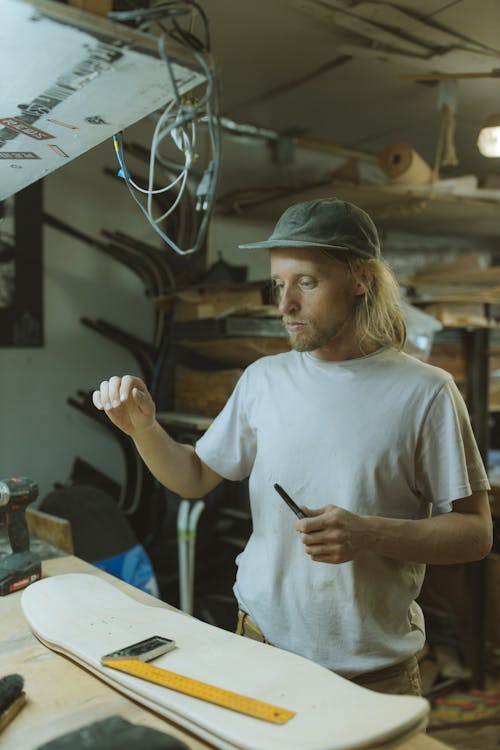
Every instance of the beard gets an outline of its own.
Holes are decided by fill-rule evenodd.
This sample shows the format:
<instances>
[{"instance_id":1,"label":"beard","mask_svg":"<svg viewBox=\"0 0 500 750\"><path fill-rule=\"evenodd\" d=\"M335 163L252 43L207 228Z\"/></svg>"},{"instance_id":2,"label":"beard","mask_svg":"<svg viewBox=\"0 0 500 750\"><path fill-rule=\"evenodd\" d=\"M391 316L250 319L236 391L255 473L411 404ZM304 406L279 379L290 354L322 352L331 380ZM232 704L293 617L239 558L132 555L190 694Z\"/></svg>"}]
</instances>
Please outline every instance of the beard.
<instances>
[{"instance_id":1,"label":"beard","mask_svg":"<svg viewBox=\"0 0 500 750\"><path fill-rule=\"evenodd\" d=\"M295 351L304 352L314 351L330 344L342 334L347 326L352 320L352 315L348 314L344 320L339 323L338 322L327 327L320 327L312 321L308 321L306 330L295 333L287 330L290 345ZM283 321L285 325L287 321Z\"/></svg>"}]
</instances>

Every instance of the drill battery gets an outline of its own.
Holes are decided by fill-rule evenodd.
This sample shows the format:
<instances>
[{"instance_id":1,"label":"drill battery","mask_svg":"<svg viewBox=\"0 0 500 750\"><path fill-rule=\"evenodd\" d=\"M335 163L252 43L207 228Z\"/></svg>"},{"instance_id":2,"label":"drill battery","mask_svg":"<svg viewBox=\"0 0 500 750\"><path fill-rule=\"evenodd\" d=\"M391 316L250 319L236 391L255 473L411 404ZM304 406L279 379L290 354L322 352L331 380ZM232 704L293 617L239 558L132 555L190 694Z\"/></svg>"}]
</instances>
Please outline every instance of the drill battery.
<instances>
[{"instance_id":1,"label":"drill battery","mask_svg":"<svg viewBox=\"0 0 500 750\"><path fill-rule=\"evenodd\" d=\"M40 558L34 553L28 551L26 552L18 552L9 554L0 559L0 596L4 596L22 589L41 578L41 565Z\"/></svg>"}]
</instances>

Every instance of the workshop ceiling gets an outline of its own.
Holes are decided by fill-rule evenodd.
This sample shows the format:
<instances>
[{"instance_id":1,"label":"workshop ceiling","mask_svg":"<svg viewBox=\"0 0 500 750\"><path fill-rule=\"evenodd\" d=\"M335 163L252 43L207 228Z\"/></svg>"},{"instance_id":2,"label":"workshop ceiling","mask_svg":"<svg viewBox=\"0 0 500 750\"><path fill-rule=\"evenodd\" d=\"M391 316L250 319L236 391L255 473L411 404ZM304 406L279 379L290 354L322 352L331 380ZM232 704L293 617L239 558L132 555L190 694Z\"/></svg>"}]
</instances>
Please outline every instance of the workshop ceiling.
<instances>
[{"instance_id":1,"label":"workshop ceiling","mask_svg":"<svg viewBox=\"0 0 500 750\"><path fill-rule=\"evenodd\" d=\"M476 142L481 125L490 115L500 113L500 0L397 0L390 2L359 0L198 0L209 20L213 54L221 90L224 137L216 209L222 212L246 213L248 218L274 220L291 199L303 200L323 194L344 197L371 211L380 224L426 231L500 237L500 158L487 158L479 153ZM145 75L150 87L139 85L126 67L124 83L136 94L127 101L117 84L116 70L109 72L115 82L110 93L92 106L105 110L115 102L118 112L104 118L111 133L127 127L126 139L135 137L128 127L157 108L156 100L137 107L141 95L152 93L152 76ZM423 163L431 177L394 188L378 161L384 147L403 142ZM12 48L28 62L19 64L29 85L37 91L31 95L19 92L19 71L7 76L7 91L13 94L4 114L13 117L20 100L29 102L42 87L40 59L56 63L55 55L26 55L22 46ZM56 6L56 16L91 6L90 0L49 1L45 0L0 0L0 17L12 5ZM42 171L31 175L31 182L49 171L41 169L50 156L51 171L64 164L45 148L44 160L31 162ZM28 162L9 166L10 183L28 171ZM73 158L71 130L57 154ZM148 0L121 0L115 4L128 7L148 5ZM132 30L123 24L114 24L114 35L132 34ZM67 101L69 121L78 114L74 100ZM449 104L453 113L444 128L443 103ZM23 185L1 184L7 197ZM193 12L191 31L199 33L200 16ZM99 141L78 142L79 154ZM30 24L31 34L41 39L41 25ZM438 164L440 183L433 182L431 168ZM86 82L80 93L90 97L92 87ZM147 147L147 128L138 137ZM95 0L98 15L105 15L105 9ZM136 53L124 46L121 58ZM69 65L67 57L62 55L61 71ZM88 118L93 136L96 118ZM201 145L202 158L194 166L199 169L205 157ZM12 66L8 47L3 54ZM97 15L83 14L95 23ZM95 83L104 86L104 74ZM423 74L431 80L414 80ZM176 46L169 38L171 54ZM63 120L63 104L57 110ZM187 81L186 91L196 83Z\"/></svg>"},{"instance_id":2,"label":"workshop ceiling","mask_svg":"<svg viewBox=\"0 0 500 750\"><path fill-rule=\"evenodd\" d=\"M402 74L443 73L491 73L500 69L500 2L495 0L399 0L390 3L362 0L201 0L210 20L213 50L220 68L224 114L237 121L376 154L390 141L407 141L429 164L433 163L439 133L438 82L402 80ZM487 159L479 154L476 144L479 129L485 117L500 111L500 77L457 79L455 145L459 164L452 174L475 174L480 178L500 173L500 159Z\"/></svg>"},{"instance_id":3,"label":"workshop ceiling","mask_svg":"<svg viewBox=\"0 0 500 750\"><path fill-rule=\"evenodd\" d=\"M477 149L478 132L487 117L500 112L500 0L397 0L393 2L347 0L200 0L210 20L212 48L219 70L224 115L235 123L251 125L279 136L265 160L259 150L248 145L245 153L225 138L219 208L255 219L274 220L291 200L305 200L329 193L352 201L372 212L380 225L427 232L475 235L497 239L500 234L500 158L485 158ZM439 196L408 193L394 197L377 160L385 146L399 142L407 143L431 168L436 165L443 101L451 103L455 115L447 134L457 156L457 165L440 164L439 179L450 180L468 175L478 179L471 191L442 192ZM356 158L376 172L366 181L359 172L354 178L336 175L339 155ZM403 80L403 75L441 74L441 80ZM337 154L337 165L331 165L333 154ZM275 147L284 146L278 155Z\"/></svg>"}]
</instances>

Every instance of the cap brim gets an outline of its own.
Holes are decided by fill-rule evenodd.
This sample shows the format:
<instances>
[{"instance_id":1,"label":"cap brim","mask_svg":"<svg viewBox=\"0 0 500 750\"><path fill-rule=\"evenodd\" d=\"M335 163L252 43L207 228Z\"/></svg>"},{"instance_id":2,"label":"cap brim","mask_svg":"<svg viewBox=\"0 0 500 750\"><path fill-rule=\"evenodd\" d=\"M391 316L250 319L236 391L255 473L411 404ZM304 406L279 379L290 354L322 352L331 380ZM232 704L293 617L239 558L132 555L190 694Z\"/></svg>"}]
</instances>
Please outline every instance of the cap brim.
<instances>
[{"instance_id":1,"label":"cap brim","mask_svg":"<svg viewBox=\"0 0 500 750\"><path fill-rule=\"evenodd\" d=\"M345 246L335 246L327 244L311 242L307 242L298 240L269 240L255 243L248 243L237 245L241 249L260 249L283 248L298 248L315 247L328 250L341 250L359 253L359 251L353 249Z\"/></svg>"}]
</instances>

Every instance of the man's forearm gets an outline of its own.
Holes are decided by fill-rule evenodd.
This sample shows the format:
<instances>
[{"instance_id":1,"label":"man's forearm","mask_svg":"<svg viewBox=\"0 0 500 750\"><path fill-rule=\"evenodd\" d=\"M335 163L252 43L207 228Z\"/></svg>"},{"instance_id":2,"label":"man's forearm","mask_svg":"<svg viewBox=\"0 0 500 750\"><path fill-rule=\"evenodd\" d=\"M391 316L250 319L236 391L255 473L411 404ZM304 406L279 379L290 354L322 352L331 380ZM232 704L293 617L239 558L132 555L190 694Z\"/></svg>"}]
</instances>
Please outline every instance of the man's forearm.
<instances>
[{"instance_id":1,"label":"man's forearm","mask_svg":"<svg viewBox=\"0 0 500 750\"><path fill-rule=\"evenodd\" d=\"M170 437L156 420L151 427L132 436L135 445L141 457L152 473L164 486L182 497L189 498L195 498L202 497L220 482L221 478L202 464L191 445L178 443Z\"/></svg>"},{"instance_id":2,"label":"man's forearm","mask_svg":"<svg viewBox=\"0 0 500 750\"><path fill-rule=\"evenodd\" d=\"M366 518L370 540L369 548L375 553L397 559L430 564L448 564L469 562L481 559L488 553L491 547L491 539L483 519L479 516L451 512L433 518L420 520L409 520L389 519L377 517Z\"/></svg>"},{"instance_id":3,"label":"man's forearm","mask_svg":"<svg viewBox=\"0 0 500 750\"><path fill-rule=\"evenodd\" d=\"M492 543L492 522L487 491L476 491L470 496L453 501L453 511L430 519L410 520L358 515L337 506L331 505L316 509L304 508L306 517L295 522L295 527L300 534L300 538L312 560L325 563L339 564L353 560L360 554L371 552L394 559L420 563L439 564L465 563L481 559L490 551Z\"/></svg>"}]
</instances>

